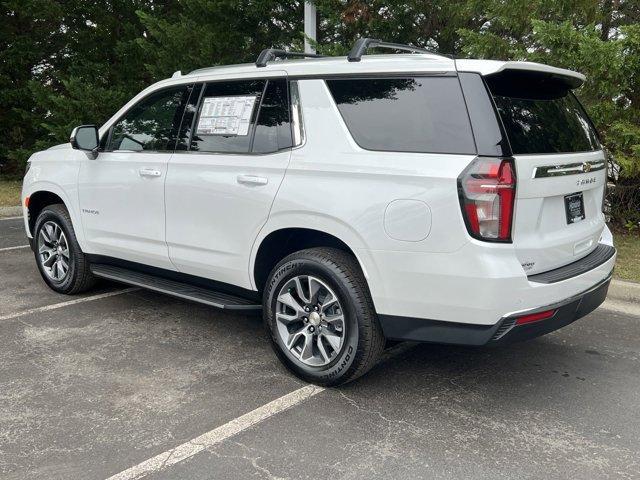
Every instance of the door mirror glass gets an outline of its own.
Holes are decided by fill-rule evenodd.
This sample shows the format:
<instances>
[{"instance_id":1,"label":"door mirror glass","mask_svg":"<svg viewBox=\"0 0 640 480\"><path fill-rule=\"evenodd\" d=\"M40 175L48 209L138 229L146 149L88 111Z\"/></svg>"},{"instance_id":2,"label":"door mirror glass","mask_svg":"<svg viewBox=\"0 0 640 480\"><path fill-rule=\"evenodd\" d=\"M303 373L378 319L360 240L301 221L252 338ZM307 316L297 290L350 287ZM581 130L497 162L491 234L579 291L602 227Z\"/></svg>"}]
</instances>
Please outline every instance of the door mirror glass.
<instances>
[{"instance_id":1,"label":"door mirror glass","mask_svg":"<svg viewBox=\"0 0 640 480\"><path fill-rule=\"evenodd\" d=\"M93 125L83 125L75 128L72 133L70 139L71 144L74 149L89 151L93 151L97 149L99 142L99 136L97 127Z\"/></svg>"}]
</instances>

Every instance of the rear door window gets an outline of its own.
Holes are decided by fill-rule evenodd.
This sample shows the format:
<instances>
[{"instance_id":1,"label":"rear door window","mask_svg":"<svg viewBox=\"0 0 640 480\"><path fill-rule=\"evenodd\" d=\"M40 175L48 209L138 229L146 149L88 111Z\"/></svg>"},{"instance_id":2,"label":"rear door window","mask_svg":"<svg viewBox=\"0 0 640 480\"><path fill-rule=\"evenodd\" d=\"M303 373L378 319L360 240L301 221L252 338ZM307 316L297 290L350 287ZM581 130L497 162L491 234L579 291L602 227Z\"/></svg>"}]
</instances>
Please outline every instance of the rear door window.
<instances>
[{"instance_id":1,"label":"rear door window","mask_svg":"<svg viewBox=\"0 0 640 480\"><path fill-rule=\"evenodd\" d=\"M199 102L199 107L193 109L196 113L192 128L190 149L194 151L220 153L271 153L292 147L292 138L287 79L266 79L217 82L206 84ZM187 118L191 109L187 108Z\"/></svg>"},{"instance_id":2,"label":"rear door window","mask_svg":"<svg viewBox=\"0 0 640 480\"><path fill-rule=\"evenodd\" d=\"M408 152L474 154L476 150L467 112L458 79L452 76L437 77L342 79L332 79L326 81L341 114L354 139L362 148L370 150Z\"/></svg>"},{"instance_id":3,"label":"rear door window","mask_svg":"<svg viewBox=\"0 0 640 480\"><path fill-rule=\"evenodd\" d=\"M207 84L201 98L190 147L193 151L228 153L246 153L250 151L257 114L266 84L266 80L246 80L244 81L233 81L215 82Z\"/></svg>"},{"instance_id":4,"label":"rear door window","mask_svg":"<svg viewBox=\"0 0 640 480\"><path fill-rule=\"evenodd\" d=\"M571 90L549 80L531 75L515 79L511 77L496 77L487 81L514 154L539 154L581 152L598 150L600 146L596 132L586 113Z\"/></svg>"}]
</instances>

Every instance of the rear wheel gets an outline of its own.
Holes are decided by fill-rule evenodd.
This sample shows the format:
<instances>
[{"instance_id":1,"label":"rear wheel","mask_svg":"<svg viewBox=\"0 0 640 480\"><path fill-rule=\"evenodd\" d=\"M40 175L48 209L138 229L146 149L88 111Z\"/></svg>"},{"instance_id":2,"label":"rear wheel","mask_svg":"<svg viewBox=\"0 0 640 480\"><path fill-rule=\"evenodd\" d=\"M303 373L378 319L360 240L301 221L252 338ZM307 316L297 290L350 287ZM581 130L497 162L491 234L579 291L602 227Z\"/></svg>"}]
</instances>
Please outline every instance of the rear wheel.
<instances>
[{"instance_id":1,"label":"rear wheel","mask_svg":"<svg viewBox=\"0 0 640 480\"><path fill-rule=\"evenodd\" d=\"M329 248L313 248L291 254L279 263L270 274L264 294L265 323L275 351L284 364L297 375L307 381L326 386L343 384L360 376L374 366L384 347L384 339L364 277L355 258L343 251Z\"/></svg>"},{"instance_id":2,"label":"rear wheel","mask_svg":"<svg viewBox=\"0 0 640 480\"><path fill-rule=\"evenodd\" d=\"M89 263L78 244L67 209L60 204L46 206L37 217L34 230L35 257L38 268L43 278L50 288L60 293L69 294L79 293L90 289L95 283L95 279L89 270Z\"/></svg>"}]
</instances>

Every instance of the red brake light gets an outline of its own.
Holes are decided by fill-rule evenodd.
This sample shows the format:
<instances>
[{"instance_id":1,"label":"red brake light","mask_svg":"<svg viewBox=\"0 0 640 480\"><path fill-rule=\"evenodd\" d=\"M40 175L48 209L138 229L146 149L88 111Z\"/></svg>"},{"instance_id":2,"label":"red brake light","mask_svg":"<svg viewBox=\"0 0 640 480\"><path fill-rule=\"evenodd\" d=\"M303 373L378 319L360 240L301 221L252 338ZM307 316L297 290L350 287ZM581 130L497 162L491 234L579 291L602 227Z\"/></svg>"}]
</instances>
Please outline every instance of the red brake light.
<instances>
[{"instance_id":1,"label":"red brake light","mask_svg":"<svg viewBox=\"0 0 640 480\"><path fill-rule=\"evenodd\" d=\"M554 316L557 310L553 309L554 310L550 310L527 315L520 317L516 320L516 325L526 324L550 318Z\"/></svg>"},{"instance_id":2,"label":"red brake light","mask_svg":"<svg viewBox=\"0 0 640 480\"><path fill-rule=\"evenodd\" d=\"M515 168L512 159L492 158L484 158L478 157L458 178L460 199L464 217L469 232L472 236L481 240L504 242L510 242L515 198L516 180Z\"/></svg>"}]
</instances>

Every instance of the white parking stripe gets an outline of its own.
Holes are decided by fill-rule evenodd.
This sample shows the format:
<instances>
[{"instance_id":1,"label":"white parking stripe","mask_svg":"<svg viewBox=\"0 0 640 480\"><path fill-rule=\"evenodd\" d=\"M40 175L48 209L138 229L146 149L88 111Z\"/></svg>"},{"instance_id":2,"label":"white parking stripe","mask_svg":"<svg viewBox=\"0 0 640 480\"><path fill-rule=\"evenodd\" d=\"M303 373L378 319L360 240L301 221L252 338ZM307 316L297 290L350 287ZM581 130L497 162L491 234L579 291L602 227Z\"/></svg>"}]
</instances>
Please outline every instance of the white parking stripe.
<instances>
[{"instance_id":1,"label":"white parking stripe","mask_svg":"<svg viewBox=\"0 0 640 480\"><path fill-rule=\"evenodd\" d=\"M53 310L86 302L97 300L135 291L139 290L139 288L126 288L128 289L119 290L96 295L84 297L64 302L46 306L28 309L23 311L0 316L0 321L7 320L35 313Z\"/></svg>"},{"instance_id":2,"label":"white parking stripe","mask_svg":"<svg viewBox=\"0 0 640 480\"><path fill-rule=\"evenodd\" d=\"M0 248L0 252L7 251L15 250L20 249L29 248L29 245L19 245L21 246L17 246Z\"/></svg>"},{"instance_id":3,"label":"white parking stripe","mask_svg":"<svg viewBox=\"0 0 640 480\"><path fill-rule=\"evenodd\" d=\"M6 220L10 220L23 219L23 217L21 216L15 216L13 217L6 217L0 218L0 221Z\"/></svg>"},{"instance_id":4,"label":"white parking stripe","mask_svg":"<svg viewBox=\"0 0 640 480\"><path fill-rule=\"evenodd\" d=\"M153 457L139 464L110 477L106 480L129 480L138 479L152 473L158 472L168 467L191 457L247 429L320 393L326 389L313 385L307 385L268 403L225 424L176 447Z\"/></svg>"}]
</instances>

